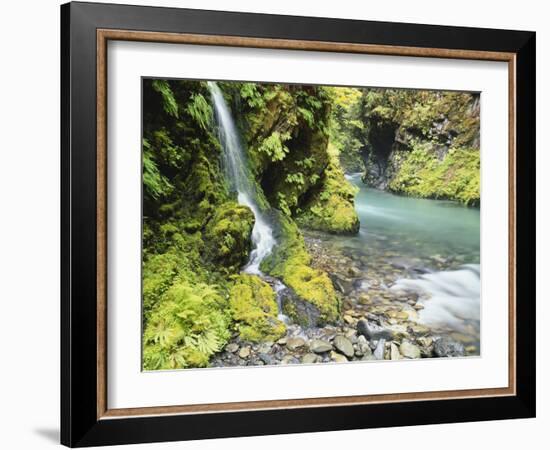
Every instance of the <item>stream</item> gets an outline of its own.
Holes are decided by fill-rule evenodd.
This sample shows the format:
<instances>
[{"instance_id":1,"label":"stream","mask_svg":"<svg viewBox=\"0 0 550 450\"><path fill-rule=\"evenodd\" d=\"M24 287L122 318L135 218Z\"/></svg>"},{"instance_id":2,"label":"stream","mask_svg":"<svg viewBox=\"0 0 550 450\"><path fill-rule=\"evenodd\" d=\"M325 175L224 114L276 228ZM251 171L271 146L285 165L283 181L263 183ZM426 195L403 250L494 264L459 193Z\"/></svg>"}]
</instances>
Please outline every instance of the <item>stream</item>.
<instances>
[{"instance_id":1,"label":"stream","mask_svg":"<svg viewBox=\"0 0 550 450\"><path fill-rule=\"evenodd\" d=\"M240 341L237 334L212 362L213 366L288 364L412 358L439 356L459 356L480 355L480 209L465 207L454 202L403 197L368 188L362 182L359 174L347 175L348 180L359 188L354 204L362 226L356 236L333 235L319 232L304 231L305 242L312 257L312 265L328 273L341 299L342 323L306 329L292 323L282 313L287 288L282 282L260 272L260 264L277 244L270 224L258 205L258 196L250 177L246 156L240 137L222 93L216 83L208 82L215 109L219 136L223 149L224 170L233 190L238 194L238 202L249 207L255 216L255 224L252 231L252 251L243 271L258 275L271 284L276 292L280 319L287 324L287 335L274 343L252 344Z\"/></svg>"}]
</instances>

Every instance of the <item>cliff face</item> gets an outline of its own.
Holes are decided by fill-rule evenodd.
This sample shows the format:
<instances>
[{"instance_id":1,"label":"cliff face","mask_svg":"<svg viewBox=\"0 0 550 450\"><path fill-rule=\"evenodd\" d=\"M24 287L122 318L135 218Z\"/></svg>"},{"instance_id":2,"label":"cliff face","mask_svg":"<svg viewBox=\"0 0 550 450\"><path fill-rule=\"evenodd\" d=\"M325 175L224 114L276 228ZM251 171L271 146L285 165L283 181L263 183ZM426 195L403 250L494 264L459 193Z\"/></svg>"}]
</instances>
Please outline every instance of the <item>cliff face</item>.
<instances>
[{"instance_id":1,"label":"cliff face","mask_svg":"<svg viewBox=\"0 0 550 450\"><path fill-rule=\"evenodd\" d=\"M364 122L363 145L360 151L363 155L365 170L363 179L367 185L411 196L457 200L469 205L479 205L479 147L480 143L479 112L479 95L466 93L380 89L365 89L358 105L360 119Z\"/></svg>"}]
</instances>

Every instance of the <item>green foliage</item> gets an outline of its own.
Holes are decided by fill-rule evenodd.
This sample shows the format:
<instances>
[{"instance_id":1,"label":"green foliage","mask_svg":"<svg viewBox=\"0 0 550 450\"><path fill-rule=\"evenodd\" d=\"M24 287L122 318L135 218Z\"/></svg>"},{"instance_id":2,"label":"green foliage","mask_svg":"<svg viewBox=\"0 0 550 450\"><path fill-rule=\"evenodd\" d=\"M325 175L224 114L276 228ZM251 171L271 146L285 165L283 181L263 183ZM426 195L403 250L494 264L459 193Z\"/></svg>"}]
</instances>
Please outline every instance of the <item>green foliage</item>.
<instances>
[{"instance_id":1,"label":"green foliage","mask_svg":"<svg viewBox=\"0 0 550 450\"><path fill-rule=\"evenodd\" d=\"M172 285L162 296L157 305L151 313L144 332L143 341L143 366L145 370L172 369L191 367L204 367L208 365L209 357L223 347L229 337L228 327L229 319L223 311L225 301L218 291L216 287L201 283L189 283L182 278Z\"/></svg>"},{"instance_id":2,"label":"green foliage","mask_svg":"<svg viewBox=\"0 0 550 450\"><path fill-rule=\"evenodd\" d=\"M359 220L354 207L354 198L357 192L357 188L347 181L340 166L335 147L330 145L328 152L330 157L328 166L323 173L321 185L316 193L304 207L302 213L298 216L297 221L300 225L309 228L337 234L356 234L359 229Z\"/></svg>"},{"instance_id":3,"label":"green foliage","mask_svg":"<svg viewBox=\"0 0 550 450\"><path fill-rule=\"evenodd\" d=\"M189 114L203 130L209 130L212 123L212 119L213 111L211 106L202 94L193 93L191 97L186 109Z\"/></svg>"},{"instance_id":4,"label":"green foliage","mask_svg":"<svg viewBox=\"0 0 550 450\"><path fill-rule=\"evenodd\" d=\"M287 133L282 134L276 131L263 140L263 141L258 148L258 152L266 154L272 162L278 161L282 161L289 152L289 149L284 145L284 141L290 138L289 134Z\"/></svg>"},{"instance_id":5,"label":"green foliage","mask_svg":"<svg viewBox=\"0 0 550 450\"><path fill-rule=\"evenodd\" d=\"M174 95L168 81L159 79L152 80L152 86L154 90L161 94L163 102L162 105L165 112L169 115L177 118L179 114L178 113L178 105L174 97Z\"/></svg>"},{"instance_id":6,"label":"green foliage","mask_svg":"<svg viewBox=\"0 0 550 450\"><path fill-rule=\"evenodd\" d=\"M436 198L457 200L468 205L479 205L480 199L480 159L478 150L463 148L449 150L441 162L429 149L429 145L417 144L402 163L399 170L389 186L392 191L418 197Z\"/></svg>"},{"instance_id":7,"label":"green foliage","mask_svg":"<svg viewBox=\"0 0 550 450\"><path fill-rule=\"evenodd\" d=\"M234 278L234 283L230 290L230 310L232 318L236 321L236 327L242 340L255 342L268 341L274 341L283 336L286 332L286 326L277 318L278 312L275 293L269 284L263 281L257 275L241 274Z\"/></svg>"},{"instance_id":8,"label":"green foliage","mask_svg":"<svg viewBox=\"0 0 550 450\"><path fill-rule=\"evenodd\" d=\"M162 196L170 194L174 188L167 178L161 174L156 164L150 143L144 138L143 143L142 161L143 169L143 182L146 193L155 200Z\"/></svg>"},{"instance_id":9,"label":"green foliage","mask_svg":"<svg viewBox=\"0 0 550 450\"><path fill-rule=\"evenodd\" d=\"M257 84L255 83L242 83L240 90L240 97L247 102L248 106L252 108L263 108L265 105L265 101L263 97Z\"/></svg>"}]
</instances>

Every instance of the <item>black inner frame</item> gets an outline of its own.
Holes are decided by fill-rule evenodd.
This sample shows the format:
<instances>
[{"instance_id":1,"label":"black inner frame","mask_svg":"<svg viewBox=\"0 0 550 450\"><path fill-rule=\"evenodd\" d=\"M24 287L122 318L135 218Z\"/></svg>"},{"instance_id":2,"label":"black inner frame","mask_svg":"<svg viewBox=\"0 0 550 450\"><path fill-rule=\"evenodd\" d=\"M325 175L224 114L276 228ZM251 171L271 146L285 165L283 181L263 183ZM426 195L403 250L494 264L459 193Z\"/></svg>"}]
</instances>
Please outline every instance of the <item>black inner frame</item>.
<instances>
[{"instance_id":1,"label":"black inner frame","mask_svg":"<svg viewBox=\"0 0 550 450\"><path fill-rule=\"evenodd\" d=\"M61 443L68 446L84 446L339 430L366 428L535 417L535 60L535 32L319 18L72 2L61 6L61 361ZM516 338L516 378L517 394L513 396L424 401L219 413L97 419L97 311L96 144L96 32L98 28L285 39L504 52L516 53L516 271L517 275Z\"/></svg>"}]
</instances>

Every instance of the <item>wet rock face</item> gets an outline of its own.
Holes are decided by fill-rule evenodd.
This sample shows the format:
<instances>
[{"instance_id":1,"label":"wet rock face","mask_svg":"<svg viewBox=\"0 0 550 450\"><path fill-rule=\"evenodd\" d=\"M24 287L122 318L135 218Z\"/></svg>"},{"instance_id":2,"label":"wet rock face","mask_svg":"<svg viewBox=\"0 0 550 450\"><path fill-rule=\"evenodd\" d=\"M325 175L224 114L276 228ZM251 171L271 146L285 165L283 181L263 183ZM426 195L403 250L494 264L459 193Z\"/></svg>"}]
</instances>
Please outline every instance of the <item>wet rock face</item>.
<instances>
[{"instance_id":1,"label":"wet rock face","mask_svg":"<svg viewBox=\"0 0 550 450\"><path fill-rule=\"evenodd\" d=\"M287 287L281 294L282 309L287 316L291 317L293 321L307 328L318 326L321 321L321 311L313 304L300 298L293 290Z\"/></svg>"},{"instance_id":2,"label":"wet rock face","mask_svg":"<svg viewBox=\"0 0 550 450\"><path fill-rule=\"evenodd\" d=\"M465 350L464 345L460 343L455 341L450 338L445 336L440 338L435 342L434 347L434 353L439 357L450 357L465 356Z\"/></svg>"}]
</instances>

